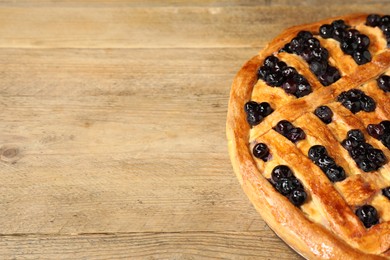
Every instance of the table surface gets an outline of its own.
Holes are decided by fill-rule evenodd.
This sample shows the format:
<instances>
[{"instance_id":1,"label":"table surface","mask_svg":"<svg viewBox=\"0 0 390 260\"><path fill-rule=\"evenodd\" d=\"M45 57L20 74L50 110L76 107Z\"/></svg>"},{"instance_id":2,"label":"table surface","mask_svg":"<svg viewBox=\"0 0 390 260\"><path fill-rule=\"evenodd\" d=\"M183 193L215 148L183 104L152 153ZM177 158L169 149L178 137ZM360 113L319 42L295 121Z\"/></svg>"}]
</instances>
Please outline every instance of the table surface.
<instances>
[{"instance_id":1,"label":"table surface","mask_svg":"<svg viewBox=\"0 0 390 260\"><path fill-rule=\"evenodd\" d=\"M95 259L130 258L167 259L235 258L246 259L296 259L300 258L269 229L247 199L234 175L229 159L225 135L225 122L231 82L240 66L286 27L352 12L385 12L390 10L390 1L349 1L229 0L181 1L67 0L9 1L0 2L0 258Z\"/></svg>"}]
</instances>

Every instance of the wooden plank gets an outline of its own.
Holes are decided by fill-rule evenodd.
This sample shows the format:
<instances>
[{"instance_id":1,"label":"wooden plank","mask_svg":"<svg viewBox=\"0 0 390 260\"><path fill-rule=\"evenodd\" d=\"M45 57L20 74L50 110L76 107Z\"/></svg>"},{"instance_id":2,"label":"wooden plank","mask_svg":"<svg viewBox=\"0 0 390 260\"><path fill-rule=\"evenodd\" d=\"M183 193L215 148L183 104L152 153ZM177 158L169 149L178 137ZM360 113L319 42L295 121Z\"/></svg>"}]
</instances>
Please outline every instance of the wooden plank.
<instances>
[{"instance_id":1,"label":"wooden plank","mask_svg":"<svg viewBox=\"0 0 390 260\"><path fill-rule=\"evenodd\" d=\"M111 6L134 7L149 7L153 8L157 7L176 6L202 6L206 7L211 6L274 6L282 5L287 6L304 6L333 5L344 6L353 4L374 5L386 3L384 0L363 0L345 1L341 2L337 0L330 0L326 1L316 0L303 0L299 1L283 0L190 0L186 1L180 0L150 0L146 1L136 0L85 0L81 1L73 0L21 0L17 1L7 0L1 0L0 6L21 6L25 7L30 6L40 6L70 7L78 6L85 7L86 5L91 6L107 7Z\"/></svg>"},{"instance_id":2,"label":"wooden plank","mask_svg":"<svg viewBox=\"0 0 390 260\"><path fill-rule=\"evenodd\" d=\"M241 259L274 259L276 255L281 259L302 259L289 248L273 235L270 230L259 232L199 232L177 233L143 233L121 234L97 234L73 236L6 236L0 237L0 258L5 259L21 258L26 259L127 259Z\"/></svg>"},{"instance_id":3,"label":"wooden plank","mask_svg":"<svg viewBox=\"0 0 390 260\"><path fill-rule=\"evenodd\" d=\"M224 129L227 105L232 78L245 59L256 53L256 49L164 49L133 49L100 50L58 49L54 50L36 49L3 49L0 55L0 189L0 234L34 233L143 232L262 230L265 226L243 193L232 171L228 156Z\"/></svg>"},{"instance_id":4,"label":"wooden plank","mask_svg":"<svg viewBox=\"0 0 390 260\"><path fill-rule=\"evenodd\" d=\"M41 48L210 48L233 47L256 47L263 46L273 37L277 35L286 27L318 20L326 17L355 12L379 12L390 9L390 2L386 1L381 4L371 4L327 5L326 7L319 5L297 5L288 6L284 5L248 6L171 6L154 8L146 7L105 7L103 12L101 6L84 7L80 6L56 7L51 5L44 7L24 6L4 7L0 9L0 47Z\"/></svg>"}]
</instances>

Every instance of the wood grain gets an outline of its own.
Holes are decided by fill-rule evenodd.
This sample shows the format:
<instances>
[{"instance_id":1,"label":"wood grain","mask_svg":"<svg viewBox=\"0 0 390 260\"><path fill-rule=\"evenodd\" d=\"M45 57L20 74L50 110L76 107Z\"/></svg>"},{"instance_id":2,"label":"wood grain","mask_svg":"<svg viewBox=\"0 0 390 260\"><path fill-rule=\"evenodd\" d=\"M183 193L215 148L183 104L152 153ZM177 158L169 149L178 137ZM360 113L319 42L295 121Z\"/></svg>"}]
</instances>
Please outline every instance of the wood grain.
<instances>
[{"instance_id":1,"label":"wood grain","mask_svg":"<svg viewBox=\"0 0 390 260\"><path fill-rule=\"evenodd\" d=\"M145 7L107 6L109 7L71 5L64 7L51 6L25 8L17 6L6 7L0 8L0 47L7 48L11 47L30 48L181 48L260 47L264 45L288 26L317 21L324 18L354 12L380 12L384 10L390 10L390 2L379 4L370 4L328 5L324 6L308 5L221 6L162 6L157 8Z\"/></svg>"},{"instance_id":2,"label":"wood grain","mask_svg":"<svg viewBox=\"0 0 390 260\"><path fill-rule=\"evenodd\" d=\"M389 1L329 1L245 0L163 1L87 0L83 1L67 0L0 1L0 259L110 259L114 258L165 259L300 259L262 221L242 191L230 165L225 137L225 121L231 81L241 65L287 26L356 11L379 12L390 9Z\"/></svg>"},{"instance_id":3,"label":"wood grain","mask_svg":"<svg viewBox=\"0 0 390 260\"><path fill-rule=\"evenodd\" d=\"M65 235L61 236L4 236L0 238L0 257L4 259L13 257L27 259L67 259L72 258L85 259L197 259L272 259L277 254L279 259L300 259L300 257L292 254L292 250L285 245L281 245L271 231L264 231L260 232L226 232L220 233L216 232L158 233L107 234L96 234L72 236ZM267 244L266 248L259 247L258 244Z\"/></svg>"}]
</instances>

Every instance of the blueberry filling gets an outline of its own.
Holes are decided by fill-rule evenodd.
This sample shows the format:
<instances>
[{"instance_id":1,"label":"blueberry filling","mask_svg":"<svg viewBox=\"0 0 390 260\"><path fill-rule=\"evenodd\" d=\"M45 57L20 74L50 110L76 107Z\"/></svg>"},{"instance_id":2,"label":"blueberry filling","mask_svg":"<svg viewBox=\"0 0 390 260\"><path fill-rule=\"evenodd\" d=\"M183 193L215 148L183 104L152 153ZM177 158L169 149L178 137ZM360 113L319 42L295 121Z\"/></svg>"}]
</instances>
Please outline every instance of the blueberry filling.
<instances>
[{"instance_id":1,"label":"blueberry filling","mask_svg":"<svg viewBox=\"0 0 390 260\"><path fill-rule=\"evenodd\" d=\"M284 136L291 141L295 143L296 142L300 140L302 140L306 138L306 135L302 129L298 127L294 127L289 121L285 120L282 120L278 122L274 128L275 131Z\"/></svg>"},{"instance_id":2,"label":"blueberry filling","mask_svg":"<svg viewBox=\"0 0 390 260\"><path fill-rule=\"evenodd\" d=\"M376 107L376 104L374 100L370 97L366 95L363 91L356 89L350 89L352 90L345 91L340 94L337 98L337 101L341 102L343 106L347 108L349 110L354 114L361 111L370 112L374 111Z\"/></svg>"},{"instance_id":3,"label":"blueberry filling","mask_svg":"<svg viewBox=\"0 0 390 260\"><path fill-rule=\"evenodd\" d=\"M253 149L253 155L257 158L262 159L264 161L268 161L269 154L269 150L267 146L263 143L259 143L255 145Z\"/></svg>"},{"instance_id":4,"label":"blueberry filling","mask_svg":"<svg viewBox=\"0 0 390 260\"><path fill-rule=\"evenodd\" d=\"M313 37L312 33L305 31L300 31L296 37L292 39L290 43L286 44L283 48L278 51L283 52L293 53L301 56L304 60L308 62L310 70L317 76L322 85L327 86L337 81L341 76L338 70L334 67L328 64L329 53L325 48L321 47L319 40ZM323 29L326 31L327 29Z\"/></svg>"},{"instance_id":5,"label":"blueberry filling","mask_svg":"<svg viewBox=\"0 0 390 260\"><path fill-rule=\"evenodd\" d=\"M379 223L379 219L377 211L373 206L369 205L363 205L356 210L355 213L358 217L363 223L366 228L368 228L374 225Z\"/></svg>"},{"instance_id":6,"label":"blueberry filling","mask_svg":"<svg viewBox=\"0 0 390 260\"><path fill-rule=\"evenodd\" d=\"M359 168L366 172L369 172L377 170L387 162L387 159L382 151L373 147L373 146L365 142L365 138L362 132L356 128L352 130L348 131L346 139L342 141L342 146L348 151L351 158L355 161Z\"/></svg>"},{"instance_id":7,"label":"blueberry filling","mask_svg":"<svg viewBox=\"0 0 390 260\"><path fill-rule=\"evenodd\" d=\"M390 92L390 76L388 75L383 75L377 79L377 83L378 87L384 91L385 92Z\"/></svg>"},{"instance_id":8,"label":"blueberry filling","mask_svg":"<svg viewBox=\"0 0 390 260\"><path fill-rule=\"evenodd\" d=\"M282 165L277 165L273 170L271 176L270 182L278 192L285 196L289 199L292 204L298 207L302 205L306 201L307 195L301 183L293 174L291 170L288 166Z\"/></svg>"},{"instance_id":9,"label":"blueberry filling","mask_svg":"<svg viewBox=\"0 0 390 260\"><path fill-rule=\"evenodd\" d=\"M315 109L314 114L322 121L326 124L328 124L332 121L333 113L331 109L329 107L325 106L320 106Z\"/></svg>"},{"instance_id":10,"label":"blueberry filling","mask_svg":"<svg viewBox=\"0 0 390 260\"><path fill-rule=\"evenodd\" d=\"M345 179L346 175L344 169L340 166L339 166L335 163L334 159L329 156L325 147L320 145L314 145L309 149L308 154L309 159L311 159L315 164L321 168L321 169L326 175L330 181L335 182L341 181Z\"/></svg>"},{"instance_id":11,"label":"blueberry filling","mask_svg":"<svg viewBox=\"0 0 390 260\"><path fill-rule=\"evenodd\" d=\"M385 120L377 124L370 124L367 126L367 130L368 134L377 139L381 141L383 145L390 149L390 122L389 120Z\"/></svg>"},{"instance_id":12,"label":"blueberry filling","mask_svg":"<svg viewBox=\"0 0 390 260\"><path fill-rule=\"evenodd\" d=\"M290 67L285 63L274 56L269 56L264 60L264 64L259 68L258 73L258 78L263 80L269 85L275 87L282 87L286 93L294 95L298 98L302 97L311 93L312 91L311 87L306 78L299 74L294 68Z\"/></svg>"},{"instance_id":13,"label":"blueberry filling","mask_svg":"<svg viewBox=\"0 0 390 260\"><path fill-rule=\"evenodd\" d=\"M258 124L267 116L273 112L273 110L269 103L265 102L258 103L254 101L250 101L245 104L244 109L246 113L247 117L247 121L250 126L254 126Z\"/></svg>"},{"instance_id":14,"label":"blueberry filling","mask_svg":"<svg viewBox=\"0 0 390 260\"><path fill-rule=\"evenodd\" d=\"M368 14L366 21L366 25L370 26L371 27L379 27L382 31L387 41L387 47L390 47L390 16L388 15L381 16L377 14L370 14L369 16Z\"/></svg>"},{"instance_id":15,"label":"blueberry filling","mask_svg":"<svg viewBox=\"0 0 390 260\"><path fill-rule=\"evenodd\" d=\"M340 42L340 47L345 54L351 55L357 64L361 65L371 61L371 55L368 49L370 43L370 39L366 35L362 34L356 29L349 29L350 27L342 20L336 20L330 24L325 24L321 26L319 30L319 34L325 39L332 38Z\"/></svg>"}]
</instances>

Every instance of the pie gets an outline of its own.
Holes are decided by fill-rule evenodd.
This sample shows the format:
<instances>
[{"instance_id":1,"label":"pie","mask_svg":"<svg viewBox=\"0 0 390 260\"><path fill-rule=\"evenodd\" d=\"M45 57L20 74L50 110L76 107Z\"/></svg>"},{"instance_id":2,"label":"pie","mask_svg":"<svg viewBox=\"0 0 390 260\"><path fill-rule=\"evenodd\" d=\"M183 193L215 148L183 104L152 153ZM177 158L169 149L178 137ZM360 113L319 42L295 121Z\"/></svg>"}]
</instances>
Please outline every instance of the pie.
<instances>
[{"instance_id":1,"label":"pie","mask_svg":"<svg viewBox=\"0 0 390 260\"><path fill-rule=\"evenodd\" d=\"M354 14L324 20L319 22L289 28L273 40L257 55L248 61L237 74L232 85L227 118L227 137L230 156L234 170L245 192L256 209L274 232L298 253L309 259L390 259L390 15Z\"/></svg>"}]
</instances>

